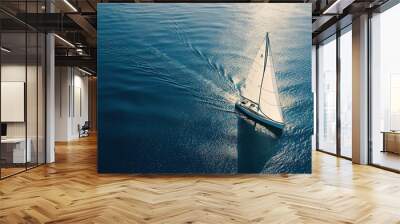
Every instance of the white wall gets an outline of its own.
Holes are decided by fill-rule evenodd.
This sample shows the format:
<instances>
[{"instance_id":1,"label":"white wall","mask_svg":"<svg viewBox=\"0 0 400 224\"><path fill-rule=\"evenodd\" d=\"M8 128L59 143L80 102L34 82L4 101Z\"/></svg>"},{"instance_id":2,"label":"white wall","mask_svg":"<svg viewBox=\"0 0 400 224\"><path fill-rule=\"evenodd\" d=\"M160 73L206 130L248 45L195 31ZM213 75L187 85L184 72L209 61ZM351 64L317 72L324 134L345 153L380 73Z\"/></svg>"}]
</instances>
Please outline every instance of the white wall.
<instances>
[{"instance_id":1,"label":"white wall","mask_svg":"<svg viewBox=\"0 0 400 224\"><path fill-rule=\"evenodd\" d=\"M26 79L26 71L28 75L28 82L29 86L36 86L36 81L30 76L32 75L36 76L36 66L29 66L25 67L25 64L3 64L1 67L1 82L10 82L14 81L21 82L26 82L25 77ZM31 108L27 108L28 124L28 137L32 137L29 136L32 132L29 131L31 128L36 130L36 122L37 117L36 113L32 113L32 111L36 111L36 88L27 88L27 106ZM7 133L8 137L25 137L25 130L26 122L7 122ZM8 108L1 108L2 110L6 110ZM35 132L36 137L36 131Z\"/></svg>"},{"instance_id":2,"label":"white wall","mask_svg":"<svg viewBox=\"0 0 400 224\"><path fill-rule=\"evenodd\" d=\"M72 122L71 127L72 127L71 134L74 138L80 137L79 136L78 128L78 124L82 126L86 120L87 122L88 120L88 77L86 76L82 76L83 73L78 72L78 76L76 73L77 70L75 70L74 80L73 84L74 88L73 97L74 101L73 103L74 107L72 109L73 114L71 122Z\"/></svg>"},{"instance_id":3,"label":"white wall","mask_svg":"<svg viewBox=\"0 0 400 224\"><path fill-rule=\"evenodd\" d=\"M35 162L37 157L40 163L44 163L45 137L45 132L44 127L45 123L44 116L44 85L44 76L41 66L37 67L31 65L25 66L25 63L4 63L1 67L1 82L24 82L26 85L26 105L22 107L20 112L25 113L26 111L27 120L20 122L7 122L7 137L12 138L24 138L26 135L31 145L30 146L32 153L32 161ZM3 107L1 110L10 110L10 108ZM3 95L2 98L7 97Z\"/></svg>"},{"instance_id":4,"label":"white wall","mask_svg":"<svg viewBox=\"0 0 400 224\"><path fill-rule=\"evenodd\" d=\"M55 114L54 112L55 118L55 141L67 141L69 138L69 125L68 121L70 116L68 111L69 105L69 95L68 97L70 81L69 68L65 67L56 67L55 70Z\"/></svg>"},{"instance_id":5,"label":"white wall","mask_svg":"<svg viewBox=\"0 0 400 224\"><path fill-rule=\"evenodd\" d=\"M25 82L26 69L25 64L6 64L1 66L1 81L18 81ZM25 137L25 122L10 122L12 123L7 123L7 137ZM2 108L0 109L4 110L7 108ZM28 70L31 69L28 66Z\"/></svg>"},{"instance_id":6,"label":"white wall","mask_svg":"<svg viewBox=\"0 0 400 224\"><path fill-rule=\"evenodd\" d=\"M26 70L25 64L5 64L1 66L2 81L20 81L25 82L25 73L26 75L25 68ZM28 69L33 68L28 66Z\"/></svg>"},{"instance_id":7,"label":"white wall","mask_svg":"<svg viewBox=\"0 0 400 224\"><path fill-rule=\"evenodd\" d=\"M55 141L67 141L79 138L78 125L83 125L85 121L88 121L88 77L86 76L76 68L68 67L56 67L55 96Z\"/></svg>"}]
</instances>

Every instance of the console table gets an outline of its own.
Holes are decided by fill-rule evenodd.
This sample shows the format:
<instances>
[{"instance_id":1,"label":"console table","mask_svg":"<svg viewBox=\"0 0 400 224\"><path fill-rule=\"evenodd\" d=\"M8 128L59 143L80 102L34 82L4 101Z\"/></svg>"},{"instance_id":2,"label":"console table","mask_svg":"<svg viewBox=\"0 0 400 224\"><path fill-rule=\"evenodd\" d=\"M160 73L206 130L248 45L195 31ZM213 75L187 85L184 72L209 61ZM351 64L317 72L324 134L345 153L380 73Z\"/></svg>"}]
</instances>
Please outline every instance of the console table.
<instances>
[{"instance_id":1,"label":"console table","mask_svg":"<svg viewBox=\"0 0 400 224\"><path fill-rule=\"evenodd\" d=\"M383 148L382 152L390 152L398 154L400 154L400 131L384 131L383 134Z\"/></svg>"},{"instance_id":2,"label":"console table","mask_svg":"<svg viewBox=\"0 0 400 224\"><path fill-rule=\"evenodd\" d=\"M31 140L29 137L28 139L22 138L7 138L5 139L1 139L1 147L2 151L1 153L2 159L3 159L8 163L19 164L29 162L31 162ZM27 143L26 151L25 149L25 139L28 144Z\"/></svg>"}]
</instances>

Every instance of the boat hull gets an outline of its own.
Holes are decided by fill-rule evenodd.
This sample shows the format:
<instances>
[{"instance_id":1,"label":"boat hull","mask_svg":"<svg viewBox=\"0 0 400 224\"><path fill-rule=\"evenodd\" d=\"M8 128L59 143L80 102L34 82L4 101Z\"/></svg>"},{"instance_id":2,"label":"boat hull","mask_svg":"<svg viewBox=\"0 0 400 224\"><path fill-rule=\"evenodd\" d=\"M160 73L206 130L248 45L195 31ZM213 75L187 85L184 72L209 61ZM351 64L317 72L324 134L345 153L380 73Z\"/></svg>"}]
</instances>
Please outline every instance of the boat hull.
<instances>
[{"instance_id":1,"label":"boat hull","mask_svg":"<svg viewBox=\"0 0 400 224\"><path fill-rule=\"evenodd\" d=\"M238 102L235 104L236 108L237 108L249 117L261 123L262 124L274 127L274 128L283 129L284 125L283 123L275 121L266 117L260 115L255 112L247 107L243 105L239 102Z\"/></svg>"}]
</instances>

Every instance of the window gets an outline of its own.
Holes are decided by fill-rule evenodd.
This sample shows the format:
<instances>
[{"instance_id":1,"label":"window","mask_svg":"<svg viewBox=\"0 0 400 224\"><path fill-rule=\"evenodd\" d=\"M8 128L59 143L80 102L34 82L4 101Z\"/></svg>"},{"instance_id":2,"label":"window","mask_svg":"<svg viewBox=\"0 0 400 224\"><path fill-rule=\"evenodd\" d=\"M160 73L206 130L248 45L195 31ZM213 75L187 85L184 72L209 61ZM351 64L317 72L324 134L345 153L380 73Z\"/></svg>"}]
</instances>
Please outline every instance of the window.
<instances>
[{"instance_id":1,"label":"window","mask_svg":"<svg viewBox=\"0 0 400 224\"><path fill-rule=\"evenodd\" d=\"M0 45L1 49L0 66L0 86L1 92L0 103L1 121L0 168L0 178L4 178L11 175L18 173L45 163L45 60L46 56L45 49L45 34L21 22L14 20L16 19L0 11L0 17L12 24L11 26L7 23L0 23ZM44 5L44 1L36 1L32 2L19 2L16 8L12 8L18 13L39 13L43 12L41 6ZM0 6L16 6L11 2L1 2Z\"/></svg>"},{"instance_id":2,"label":"window","mask_svg":"<svg viewBox=\"0 0 400 224\"><path fill-rule=\"evenodd\" d=\"M399 99L400 95L400 65L398 56L400 51L400 34L397 27L400 20L400 4L399 4L379 14L374 15L371 20L371 69L371 78L370 119L371 123L370 128L372 147L370 153L371 161L373 164L396 170L400 170L400 107Z\"/></svg>"},{"instance_id":3,"label":"window","mask_svg":"<svg viewBox=\"0 0 400 224\"><path fill-rule=\"evenodd\" d=\"M352 33L351 26L349 26L341 31L340 42L340 155L345 157L352 158Z\"/></svg>"},{"instance_id":4,"label":"window","mask_svg":"<svg viewBox=\"0 0 400 224\"><path fill-rule=\"evenodd\" d=\"M317 149L332 153L336 153L336 125L336 75L336 36L333 36L323 43L319 45L318 50L318 97L317 95L318 104L317 108L318 112L318 142Z\"/></svg>"}]
</instances>

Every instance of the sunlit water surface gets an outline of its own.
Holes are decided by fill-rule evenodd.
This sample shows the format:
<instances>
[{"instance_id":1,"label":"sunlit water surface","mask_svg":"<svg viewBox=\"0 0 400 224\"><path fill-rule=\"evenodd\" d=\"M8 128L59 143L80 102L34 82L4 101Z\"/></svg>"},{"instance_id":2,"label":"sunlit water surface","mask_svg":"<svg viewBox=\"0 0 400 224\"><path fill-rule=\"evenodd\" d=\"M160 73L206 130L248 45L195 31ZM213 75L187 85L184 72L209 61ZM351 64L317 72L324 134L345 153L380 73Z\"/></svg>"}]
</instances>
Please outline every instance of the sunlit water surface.
<instances>
[{"instance_id":1,"label":"sunlit water surface","mask_svg":"<svg viewBox=\"0 0 400 224\"><path fill-rule=\"evenodd\" d=\"M313 105L311 89L311 11L308 5L284 4L104 4L99 7L98 26L99 58L99 170L105 172L164 173L274 173L287 172L302 173L311 171L311 140L313 121L312 109ZM271 130L253 122L237 111L234 106L240 95L240 90L247 76L247 72L268 30L270 35L278 85L285 123L282 133Z\"/></svg>"}]
</instances>

